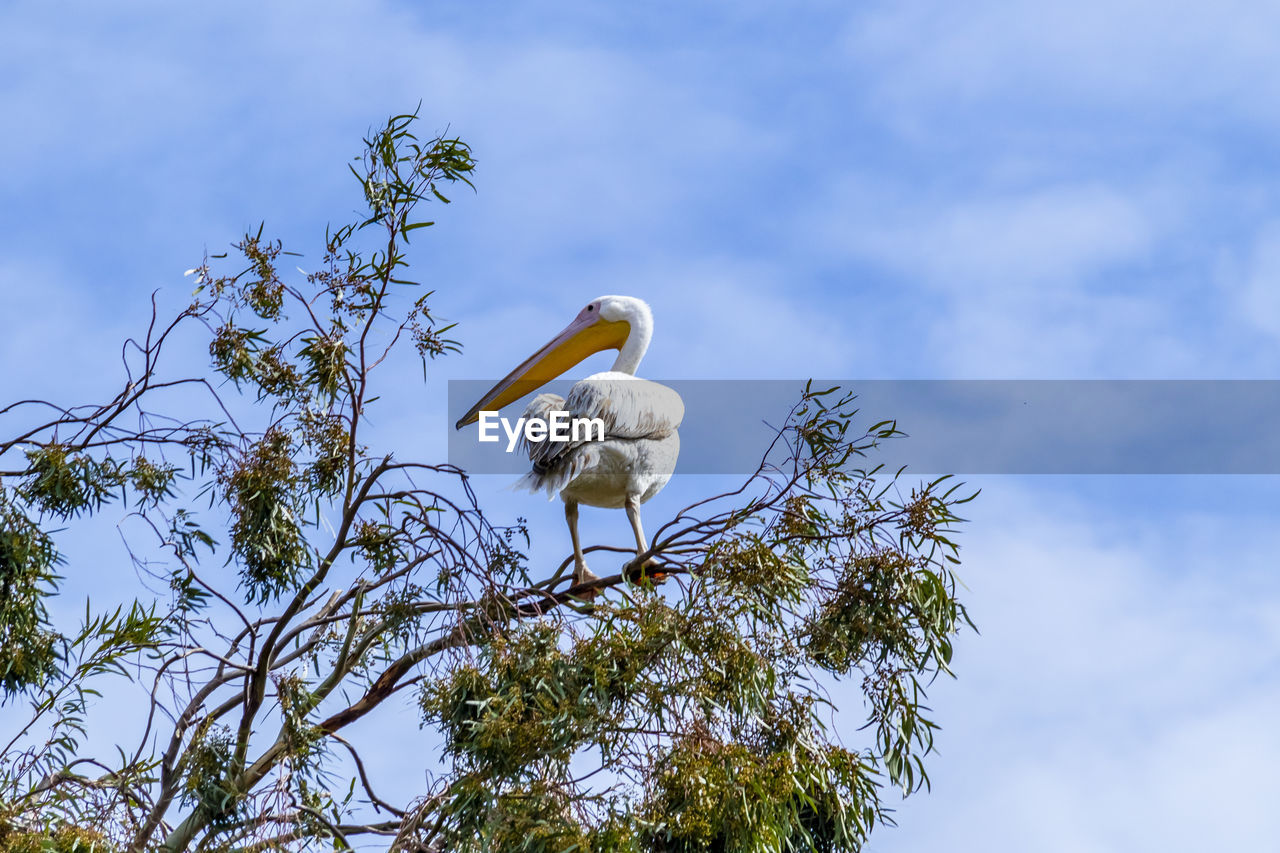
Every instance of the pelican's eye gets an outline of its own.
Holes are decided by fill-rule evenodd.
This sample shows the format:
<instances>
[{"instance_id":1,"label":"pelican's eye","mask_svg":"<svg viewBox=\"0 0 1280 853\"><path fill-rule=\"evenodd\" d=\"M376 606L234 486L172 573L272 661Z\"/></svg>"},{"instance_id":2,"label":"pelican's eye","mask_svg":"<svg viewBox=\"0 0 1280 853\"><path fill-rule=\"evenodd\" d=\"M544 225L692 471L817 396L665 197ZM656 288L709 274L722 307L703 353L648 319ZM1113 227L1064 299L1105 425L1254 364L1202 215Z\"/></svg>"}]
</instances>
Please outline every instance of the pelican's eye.
<instances>
[{"instance_id":1,"label":"pelican's eye","mask_svg":"<svg viewBox=\"0 0 1280 853\"><path fill-rule=\"evenodd\" d=\"M592 305L588 305L586 309L589 312L594 311L595 307L593 304Z\"/></svg>"}]
</instances>

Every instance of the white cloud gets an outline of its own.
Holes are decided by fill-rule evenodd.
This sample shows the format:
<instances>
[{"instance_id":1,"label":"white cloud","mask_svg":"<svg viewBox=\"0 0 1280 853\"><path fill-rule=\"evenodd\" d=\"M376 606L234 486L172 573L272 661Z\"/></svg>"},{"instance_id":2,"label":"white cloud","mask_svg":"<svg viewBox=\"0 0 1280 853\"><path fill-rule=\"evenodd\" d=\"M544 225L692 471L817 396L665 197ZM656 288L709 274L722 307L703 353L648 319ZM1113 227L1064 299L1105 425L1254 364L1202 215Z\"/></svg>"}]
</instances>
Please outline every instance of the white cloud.
<instances>
[{"instance_id":1,"label":"white cloud","mask_svg":"<svg viewBox=\"0 0 1280 853\"><path fill-rule=\"evenodd\" d=\"M838 206L842 199L858 199L841 214L839 208L815 218L826 222L823 236L829 247L843 246L850 255L865 258L917 280L932 289L969 292L1031 288L1078 286L1082 278L1137 259L1149 250L1155 234L1141 199L1116 187L1096 182L1077 185L1035 186L1016 192L985 191L965 196L907 199L866 187L851 186L836 193L831 205Z\"/></svg>"},{"instance_id":2,"label":"white cloud","mask_svg":"<svg viewBox=\"0 0 1280 853\"><path fill-rule=\"evenodd\" d=\"M815 232L824 244L844 246L843 257L891 271L922 300L938 289L949 295L932 322L931 359L971 375L1268 376L1278 349L1255 331L1273 332L1277 306L1266 283L1272 264L1265 227L1251 252L1252 235L1278 212L1257 134L1269 134L1280 117L1280 72L1272 60L1280 45L1280 21L1274 8L1241 0L1214 5L1148 0L947 4L910 0L864 6L851 15L845 35L846 62L860 80L867 111L900 146L910 179L898 182L896 161L888 172L864 166L832 194L845 196L817 210Z\"/></svg>"},{"instance_id":3,"label":"white cloud","mask_svg":"<svg viewBox=\"0 0 1280 853\"><path fill-rule=\"evenodd\" d=\"M902 3L880 3L873 11L853 17L848 34L849 52L856 62L875 71L873 85L881 102L903 111L904 121L929 121L918 109L926 104L961 108L985 101L1005 99L1020 102L1022 111L1048 118L1054 109L1099 110L1132 110L1150 117L1201 109L1213 111L1199 118L1211 123L1225 115L1273 123L1280 115L1275 106L1280 80L1273 58L1280 46L1280 21L1273 6L1240 0L1214 4L1152 0L1020 2L982 2L948 6L925 0Z\"/></svg>"},{"instance_id":4,"label":"white cloud","mask_svg":"<svg viewBox=\"0 0 1280 853\"><path fill-rule=\"evenodd\" d=\"M885 331L903 329L909 339L912 321L918 324L936 376L1007 377L1161 376L1192 375L1204 368L1198 340L1178 333L1173 288L1149 273L1156 254L1184 232L1182 199L1163 184L1133 186L1096 181L1056 184L1029 181L1019 188L1002 188L981 182L966 191L930 191L858 175L839 180L797 221L797 242L830 265L853 265L883 274L906 293L903 310L888 309L903 325L886 324Z\"/></svg>"},{"instance_id":5,"label":"white cloud","mask_svg":"<svg viewBox=\"0 0 1280 853\"><path fill-rule=\"evenodd\" d=\"M1051 491L996 479L972 507L975 520L964 546L967 599L982 636L967 638L957 652L958 681L937 684L933 703L942 726L932 794L904 803L900 830L882 833L873 850L929 849L944 844L952 850L1187 851L1228 848L1280 832L1280 815L1268 806L1276 791L1269 769L1280 759L1280 738L1271 722L1280 692L1277 616L1280 612L1280 581L1262 567L1278 543L1264 512L1227 519L1212 517L1212 499L1194 500L1202 506L1121 518Z\"/></svg>"},{"instance_id":6,"label":"white cloud","mask_svg":"<svg viewBox=\"0 0 1280 853\"><path fill-rule=\"evenodd\" d=\"M1238 282L1229 293L1235 297L1234 301L1243 319L1268 334L1280 337L1280 220L1273 220L1260 226L1254 241L1242 282Z\"/></svg>"}]
</instances>

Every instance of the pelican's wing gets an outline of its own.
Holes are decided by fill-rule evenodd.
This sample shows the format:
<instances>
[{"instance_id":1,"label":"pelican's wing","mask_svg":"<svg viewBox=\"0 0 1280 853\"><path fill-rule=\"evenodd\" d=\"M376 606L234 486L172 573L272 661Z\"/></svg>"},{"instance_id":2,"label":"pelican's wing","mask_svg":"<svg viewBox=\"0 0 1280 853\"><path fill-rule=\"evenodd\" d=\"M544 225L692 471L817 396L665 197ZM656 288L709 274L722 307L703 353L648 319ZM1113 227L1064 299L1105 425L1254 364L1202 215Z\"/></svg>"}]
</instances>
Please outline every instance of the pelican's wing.
<instances>
[{"instance_id":1,"label":"pelican's wing","mask_svg":"<svg viewBox=\"0 0 1280 853\"><path fill-rule=\"evenodd\" d=\"M683 401L673 389L654 382L613 372L589 377L573 385L566 403L566 408L574 418L599 418L604 422L606 438L657 439L667 437L679 427L684 415Z\"/></svg>"},{"instance_id":2,"label":"pelican's wing","mask_svg":"<svg viewBox=\"0 0 1280 853\"><path fill-rule=\"evenodd\" d=\"M604 440L662 439L669 436L680 426L684 411L683 401L675 391L660 384L618 373L597 374L575 383L567 399L551 394L540 394L526 408L523 417L549 420L554 412L565 411L571 420L597 419L604 424ZM599 428L582 430L577 440L528 442L522 436L521 443L533 464L533 471L516 485L536 491L545 489L549 496L554 496L581 472L595 463L598 457L594 445L599 442Z\"/></svg>"}]
</instances>

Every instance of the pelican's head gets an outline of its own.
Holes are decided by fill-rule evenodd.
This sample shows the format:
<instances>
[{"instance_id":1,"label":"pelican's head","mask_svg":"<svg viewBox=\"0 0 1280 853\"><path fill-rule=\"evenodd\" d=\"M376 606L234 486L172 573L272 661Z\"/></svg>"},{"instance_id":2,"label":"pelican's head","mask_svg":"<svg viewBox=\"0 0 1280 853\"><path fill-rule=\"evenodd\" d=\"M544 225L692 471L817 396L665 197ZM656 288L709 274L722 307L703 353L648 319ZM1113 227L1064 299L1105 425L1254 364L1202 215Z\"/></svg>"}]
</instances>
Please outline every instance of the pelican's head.
<instances>
[{"instance_id":1,"label":"pelican's head","mask_svg":"<svg viewBox=\"0 0 1280 853\"><path fill-rule=\"evenodd\" d=\"M496 411L556 378L591 355L607 349L618 349L620 353L613 369L633 374L648 344L652 331L652 316L649 306L643 300L628 296L608 295L595 298L583 308L569 325L548 343L527 359L483 396L455 425L458 430L478 420L480 411Z\"/></svg>"}]
</instances>

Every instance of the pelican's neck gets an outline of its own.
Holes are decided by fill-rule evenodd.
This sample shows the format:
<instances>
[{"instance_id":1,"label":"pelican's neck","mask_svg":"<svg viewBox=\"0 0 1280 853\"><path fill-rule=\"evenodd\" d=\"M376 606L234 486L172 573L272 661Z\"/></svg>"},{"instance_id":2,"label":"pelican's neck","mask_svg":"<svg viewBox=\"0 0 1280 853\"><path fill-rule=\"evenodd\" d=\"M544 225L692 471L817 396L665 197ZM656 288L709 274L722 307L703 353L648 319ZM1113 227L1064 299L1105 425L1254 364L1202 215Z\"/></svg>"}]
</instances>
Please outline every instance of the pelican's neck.
<instances>
[{"instance_id":1,"label":"pelican's neck","mask_svg":"<svg viewBox=\"0 0 1280 853\"><path fill-rule=\"evenodd\" d=\"M652 317L648 311L635 311L627 320L630 326L630 332L615 361L611 371L635 375L652 337Z\"/></svg>"}]
</instances>

